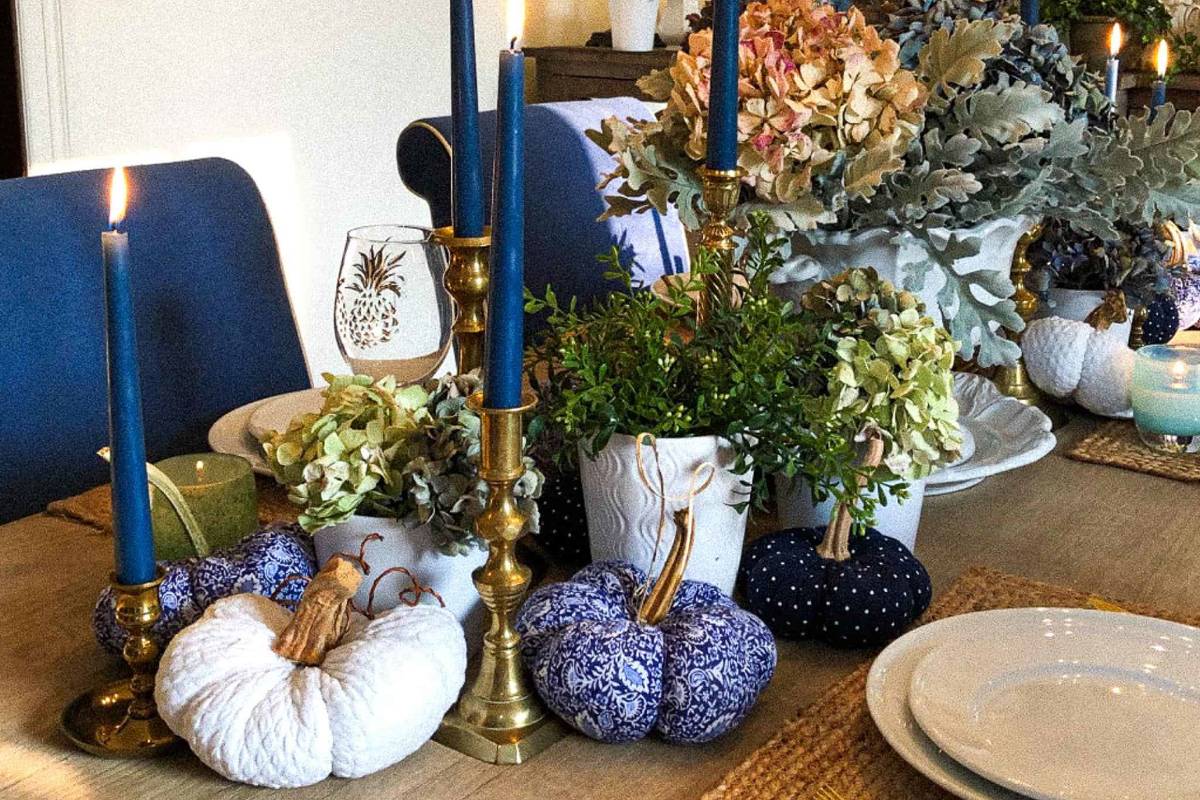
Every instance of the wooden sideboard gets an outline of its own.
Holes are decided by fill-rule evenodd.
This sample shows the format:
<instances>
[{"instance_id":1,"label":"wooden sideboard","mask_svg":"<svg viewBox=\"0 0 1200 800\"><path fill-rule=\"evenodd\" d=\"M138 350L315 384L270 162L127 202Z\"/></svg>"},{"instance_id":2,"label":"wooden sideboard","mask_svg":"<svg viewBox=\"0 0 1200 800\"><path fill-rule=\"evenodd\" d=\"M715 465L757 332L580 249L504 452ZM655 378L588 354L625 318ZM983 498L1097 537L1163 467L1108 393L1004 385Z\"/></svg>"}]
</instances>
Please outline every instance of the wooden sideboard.
<instances>
[{"instance_id":1,"label":"wooden sideboard","mask_svg":"<svg viewBox=\"0 0 1200 800\"><path fill-rule=\"evenodd\" d=\"M655 70L668 67L677 50L673 48L656 49L648 52L625 52L603 47L542 47L525 50L528 55L536 60L537 102L550 102L580 100L604 97L630 96L648 99L637 89L636 80Z\"/></svg>"}]
</instances>

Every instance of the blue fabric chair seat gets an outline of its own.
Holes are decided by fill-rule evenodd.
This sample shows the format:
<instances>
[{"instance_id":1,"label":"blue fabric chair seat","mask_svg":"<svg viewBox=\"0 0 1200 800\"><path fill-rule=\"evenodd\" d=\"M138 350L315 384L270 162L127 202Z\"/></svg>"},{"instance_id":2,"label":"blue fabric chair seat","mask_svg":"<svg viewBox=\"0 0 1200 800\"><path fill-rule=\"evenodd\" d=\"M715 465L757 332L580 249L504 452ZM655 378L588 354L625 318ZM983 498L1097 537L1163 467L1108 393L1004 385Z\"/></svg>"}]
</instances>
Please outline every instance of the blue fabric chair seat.
<instances>
[{"instance_id":1,"label":"blue fabric chair seat","mask_svg":"<svg viewBox=\"0 0 1200 800\"><path fill-rule=\"evenodd\" d=\"M688 264L686 236L676 214L647 213L598 222L607 205L596 184L614 166L610 155L585 137L585 130L598 128L605 117L649 118L648 108L630 97L599 100L531 105L526 108L526 285L539 297L551 284L562 301L575 296L583 305L612 291L615 286L603 278L604 267L596 259L616 245L621 249L623 262L633 267L635 280L646 287L664 275L686 271ZM396 147L399 172L406 186L428 202L435 227L451 224L451 118L441 117L415 122L401 133ZM495 132L495 112L479 115L489 215ZM539 328L536 319L527 328L527 336Z\"/></svg>"},{"instance_id":2,"label":"blue fabric chair seat","mask_svg":"<svg viewBox=\"0 0 1200 800\"><path fill-rule=\"evenodd\" d=\"M309 386L307 371L284 284L273 232L264 204L250 176L233 163L219 158L129 168L131 199L126 225L131 245L148 458L156 460L175 454L207 451L207 429L225 412L256 399ZM0 522L41 510L48 503L106 481L107 467L94 453L108 441L105 312L99 233L108 227L107 169L0 181L0 309L0 367L5 403L0 412Z\"/></svg>"}]
</instances>

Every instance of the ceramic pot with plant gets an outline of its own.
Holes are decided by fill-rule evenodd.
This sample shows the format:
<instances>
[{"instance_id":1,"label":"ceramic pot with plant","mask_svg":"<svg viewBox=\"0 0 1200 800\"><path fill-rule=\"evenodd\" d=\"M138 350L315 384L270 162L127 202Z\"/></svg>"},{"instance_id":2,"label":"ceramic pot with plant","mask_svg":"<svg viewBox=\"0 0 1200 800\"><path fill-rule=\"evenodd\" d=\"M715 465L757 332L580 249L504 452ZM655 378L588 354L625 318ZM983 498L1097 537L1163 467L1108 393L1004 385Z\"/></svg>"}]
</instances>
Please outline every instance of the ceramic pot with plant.
<instances>
[{"instance_id":1,"label":"ceramic pot with plant","mask_svg":"<svg viewBox=\"0 0 1200 800\"><path fill-rule=\"evenodd\" d=\"M1171 13L1161 0L1047 0L1041 7L1042 20L1067 34L1073 54L1080 56L1088 69L1102 72L1110 54L1109 35L1114 23L1121 23L1124 35L1120 56L1125 69L1135 71L1148 71L1154 67L1146 60L1150 55L1148 45L1170 33L1172 26Z\"/></svg>"},{"instance_id":2,"label":"ceramic pot with plant","mask_svg":"<svg viewBox=\"0 0 1200 800\"><path fill-rule=\"evenodd\" d=\"M913 549L917 536L926 475L956 457L962 444L952 370L955 346L948 333L930 318L914 294L898 290L871 269L857 269L815 285L801 300L799 316L812 329L824 331L833 351L821 362L821 387L809 403L808 424L832 450L827 450L821 463L809 464L808 471L818 470L819 480L781 476L777 485L782 528L832 526L831 512L851 512L858 522L868 524ZM861 469L864 431L869 431L881 450L868 472Z\"/></svg>"},{"instance_id":3,"label":"ceramic pot with plant","mask_svg":"<svg viewBox=\"0 0 1200 800\"><path fill-rule=\"evenodd\" d=\"M822 247L821 279L854 265L855 251L895 249L880 262L910 292L940 286L930 303L966 356L983 365L1014 364L1020 349L1003 332L1020 330L1009 272L1013 246L1026 220L1061 219L1108 242L1120 238L1113 222L1148 225L1167 217L1181 221L1200 214L1195 141L1200 138L1200 116L1180 115L1164 106L1151 127L1145 114L1114 118L1098 77L1077 65L1051 25L1028 27L993 2L899 0L880 29L870 25L855 7L843 12L811 0L749 2L741 18L741 82L738 163L745 170L738 216L764 209L776 230L791 237L797 255ZM592 138L614 156L614 170L606 181L610 215L674 207L688 226L698 228L704 215L699 175L707 144L707 93L712 33L704 28L694 33L671 67L642 78L641 89L666 105L652 120L607 119ZM776 281L807 287L815 276L790 274L793 266L811 269L813 259L803 259L776 273ZM1160 136L1161 123L1170 126L1172 136Z\"/></svg>"},{"instance_id":4,"label":"ceramic pot with plant","mask_svg":"<svg viewBox=\"0 0 1200 800\"><path fill-rule=\"evenodd\" d=\"M312 534L321 564L337 553L361 553L380 572L396 566L408 567L420 583L436 590L476 643L485 616L470 574L486 559L486 548L474 529L489 490L479 475L479 417L465 402L480 384L476 374L443 377L421 385L401 387L390 377L376 381L367 376L325 376L329 383L320 412L295 417L286 431L271 434L263 448L277 480L288 488L290 501L304 508L298 521ZM517 484L516 495L536 528L538 520L536 502L542 488L542 475L529 460L526 473ZM396 576L397 586L380 585L373 608L387 610L399 604L403 581ZM360 608L367 608L366 587L355 600Z\"/></svg>"},{"instance_id":5,"label":"ceramic pot with plant","mask_svg":"<svg viewBox=\"0 0 1200 800\"><path fill-rule=\"evenodd\" d=\"M809 438L802 414L819 358L830 349L770 288L770 274L782 264L781 241L769 237L765 218L755 219L741 264L749 276L740 306L719 306L699 325L690 288L717 267L711 252L700 250L689 279L669 285L665 294L634 290L629 270L620 264L618 251L607 256L610 277L621 280L623 287L586 311L562 302L550 291L541 299L529 297L528 311L548 313L548 328L533 348L531 378L537 381L542 402L530 432L556 443L547 455L579 462L593 559L623 557L642 570L655 571L651 556L660 518L660 505L648 499L636 465L634 438L645 432L657 438L660 465L648 450L643 453L645 468L657 484L655 469L661 469L666 495L685 496L694 468L707 461L720 469L712 484L700 497L694 548L686 577L707 581L729 593L736 577L749 507L765 500L768 474L786 470L796 473L820 443Z\"/></svg>"}]
</instances>

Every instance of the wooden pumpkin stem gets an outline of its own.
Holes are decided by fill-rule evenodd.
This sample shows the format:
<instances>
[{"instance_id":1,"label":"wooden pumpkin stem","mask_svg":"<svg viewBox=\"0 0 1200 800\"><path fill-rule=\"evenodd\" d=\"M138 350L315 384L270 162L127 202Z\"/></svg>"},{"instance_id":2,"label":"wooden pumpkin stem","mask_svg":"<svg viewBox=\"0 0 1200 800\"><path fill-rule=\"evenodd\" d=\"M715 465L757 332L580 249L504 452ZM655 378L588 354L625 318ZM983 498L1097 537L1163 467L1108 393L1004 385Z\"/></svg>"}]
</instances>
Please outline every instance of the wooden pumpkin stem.
<instances>
[{"instance_id":1,"label":"wooden pumpkin stem","mask_svg":"<svg viewBox=\"0 0 1200 800\"><path fill-rule=\"evenodd\" d=\"M365 551L367 544L376 541L383 541L384 537L380 534L376 532L368 535L360 543L360 548L357 556L342 552L336 553L335 556L339 556L356 564L361 570L364 575L369 575L371 571L369 563L365 559Z\"/></svg>"},{"instance_id":2,"label":"wooden pumpkin stem","mask_svg":"<svg viewBox=\"0 0 1200 800\"><path fill-rule=\"evenodd\" d=\"M690 508L676 511L674 515L676 534L660 575L638 610L638 622L647 625L657 625L666 617L682 582L693 545L695 531L692 514Z\"/></svg>"},{"instance_id":3,"label":"wooden pumpkin stem","mask_svg":"<svg viewBox=\"0 0 1200 800\"><path fill-rule=\"evenodd\" d=\"M365 578L352 559L334 555L307 586L291 620L276 638L273 650L280 655L296 663L308 666L316 666L322 663L327 651L336 645L348 627L350 602Z\"/></svg>"},{"instance_id":4,"label":"wooden pumpkin stem","mask_svg":"<svg viewBox=\"0 0 1200 800\"><path fill-rule=\"evenodd\" d=\"M1098 331L1105 331L1114 324L1124 323L1128 318L1128 309L1124 294L1121 290L1114 289L1107 292L1101 304L1088 314L1085 321Z\"/></svg>"},{"instance_id":5,"label":"wooden pumpkin stem","mask_svg":"<svg viewBox=\"0 0 1200 800\"><path fill-rule=\"evenodd\" d=\"M851 554L849 549L850 533L853 519L848 506L845 502L839 502L835 506L825 537L815 550L821 558L841 562L848 560ZM858 491L866 485L869 473L879 466L882 461L885 445L882 433L877 427L872 426L863 431L868 445L862 461L862 468L856 477Z\"/></svg>"},{"instance_id":6,"label":"wooden pumpkin stem","mask_svg":"<svg viewBox=\"0 0 1200 800\"><path fill-rule=\"evenodd\" d=\"M396 566L387 569L378 576L372 584L368 597L368 603L366 617L374 619L373 605L376 591L381 581L390 574L400 573L406 575L412 584L399 592L399 601L410 607L415 607L419 602L422 594L428 594L434 597L440 604L442 608L446 607L445 601L437 591L420 583L412 571L402 566ZM406 595L411 595L411 601L406 599Z\"/></svg>"}]
</instances>

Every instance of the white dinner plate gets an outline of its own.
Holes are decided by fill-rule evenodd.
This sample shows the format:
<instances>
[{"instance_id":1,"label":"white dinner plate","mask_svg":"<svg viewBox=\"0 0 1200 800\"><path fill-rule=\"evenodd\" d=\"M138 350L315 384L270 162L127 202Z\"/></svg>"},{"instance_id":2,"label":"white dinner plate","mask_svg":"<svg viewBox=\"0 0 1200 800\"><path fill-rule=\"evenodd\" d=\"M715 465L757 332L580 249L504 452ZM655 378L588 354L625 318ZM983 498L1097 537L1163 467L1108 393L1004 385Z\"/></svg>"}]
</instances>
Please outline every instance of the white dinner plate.
<instances>
[{"instance_id":1,"label":"white dinner plate","mask_svg":"<svg viewBox=\"0 0 1200 800\"><path fill-rule=\"evenodd\" d=\"M940 787L964 800L1022 800L1021 796L982 778L959 764L945 754L924 733L909 710L908 693L912 675L918 663L938 646L954 637L978 635L979 620L972 613L933 622L915 629L891 643L874 661L868 676L866 693L869 712L885 740L908 764Z\"/></svg>"},{"instance_id":2,"label":"white dinner plate","mask_svg":"<svg viewBox=\"0 0 1200 800\"><path fill-rule=\"evenodd\" d=\"M252 436L261 441L271 432L286 430L293 419L302 414L320 411L323 400L322 393L326 387L302 390L265 399L256 407L249 417L247 429Z\"/></svg>"},{"instance_id":3,"label":"white dinner plate","mask_svg":"<svg viewBox=\"0 0 1200 800\"><path fill-rule=\"evenodd\" d=\"M207 442L214 452L237 455L246 458L251 464L254 472L270 477L272 473L266 462L258 442L248 431L249 420L255 409L264 401L260 400L240 407L222 416L210 429Z\"/></svg>"},{"instance_id":4,"label":"white dinner plate","mask_svg":"<svg viewBox=\"0 0 1200 800\"><path fill-rule=\"evenodd\" d=\"M946 639L921 660L911 678L908 704L921 729L952 758L979 775L1035 800L1196 800L1200 790L1200 629L1130 614L1085 610L1053 613L1037 609L979 612L980 625L971 632Z\"/></svg>"},{"instance_id":5,"label":"white dinner plate","mask_svg":"<svg viewBox=\"0 0 1200 800\"><path fill-rule=\"evenodd\" d=\"M926 483L926 493L930 495L945 494L974 486L987 477L1033 463L1052 451L1056 443L1050 420L1043 412L1002 394L991 381L981 376L965 373L955 373L955 396L959 405L960 425L974 440L974 451L970 456L930 475Z\"/></svg>"}]
</instances>

